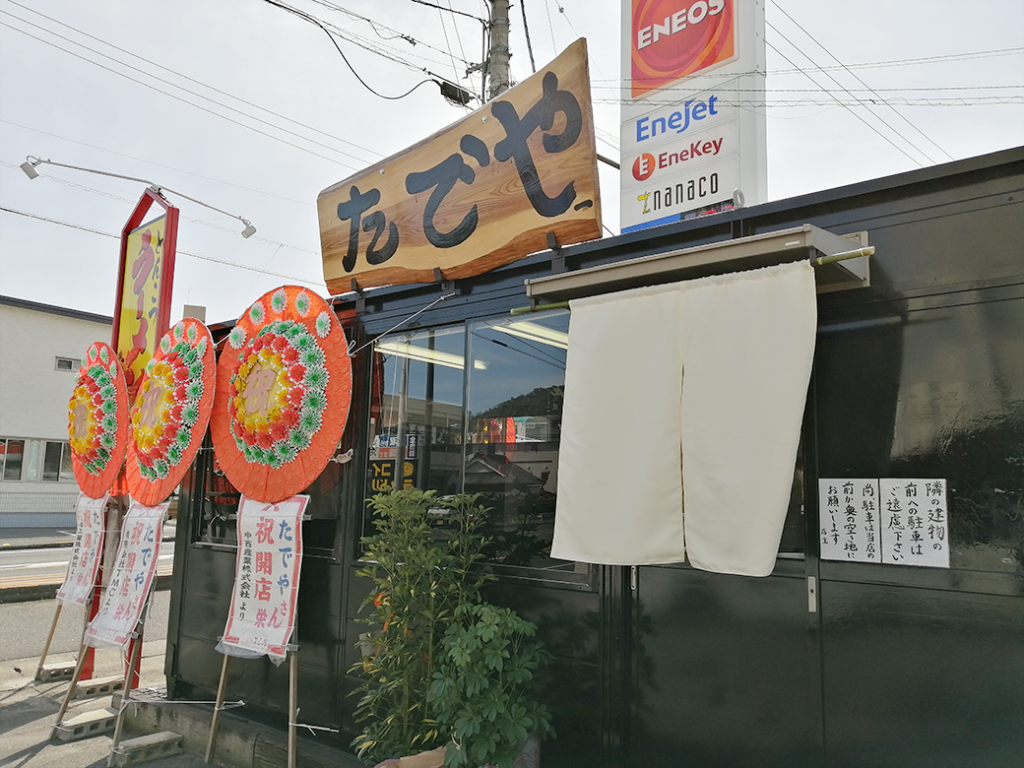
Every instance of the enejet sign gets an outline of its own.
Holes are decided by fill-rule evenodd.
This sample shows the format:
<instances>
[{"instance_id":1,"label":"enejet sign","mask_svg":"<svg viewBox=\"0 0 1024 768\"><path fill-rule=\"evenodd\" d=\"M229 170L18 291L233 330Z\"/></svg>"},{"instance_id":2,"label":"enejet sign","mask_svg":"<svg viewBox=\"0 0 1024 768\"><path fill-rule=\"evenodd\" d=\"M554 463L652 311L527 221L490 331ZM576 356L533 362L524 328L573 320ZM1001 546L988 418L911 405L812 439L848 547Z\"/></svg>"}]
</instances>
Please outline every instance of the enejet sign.
<instances>
[{"instance_id":1,"label":"enejet sign","mask_svg":"<svg viewBox=\"0 0 1024 768\"><path fill-rule=\"evenodd\" d=\"M586 45L582 38L526 81L441 132L323 191L317 200L325 281L332 294L379 285L459 279L480 274L547 247L548 232L562 245L599 237L602 229Z\"/></svg>"},{"instance_id":2,"label":"enejet sign","mask_svg":"<svg viewBox=\"0 0 1024 768\"><path fill-rule=\"evenodd\" d=\"M620 225L625 232L717 211L732 204L734 196L752 205L766 198L766 171L764 109L764 0L623 0L623 26L628 35L623 48L623 77L629 82L631 98L621 103Z\"/></svg>"}]
</instances>

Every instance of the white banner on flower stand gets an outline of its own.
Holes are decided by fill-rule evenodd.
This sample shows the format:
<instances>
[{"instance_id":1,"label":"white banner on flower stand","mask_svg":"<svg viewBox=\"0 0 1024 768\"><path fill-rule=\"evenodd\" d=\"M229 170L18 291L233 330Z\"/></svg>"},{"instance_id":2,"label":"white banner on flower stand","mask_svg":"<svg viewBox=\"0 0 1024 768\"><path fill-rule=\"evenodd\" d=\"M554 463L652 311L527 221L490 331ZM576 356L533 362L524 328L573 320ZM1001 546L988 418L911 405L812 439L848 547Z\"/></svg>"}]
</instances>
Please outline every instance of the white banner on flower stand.
<instances>
[{"instance_id":1,"label":"white banner on flower stand","mask_svg":"<svg viewBox=\"0 0 1024 768\"><path fill-rule=\"evenodd\" d=\"M243 496L240 502L237 520L238 545L235 578L230 611L222 641L218 647L222 653L247 658L267 655L276 665L284 661L293 631L302 555L301 520L309 500L309 496L295 496L274 504L258 502Z\"/></svg>"},{"instance_id":2,"label":"white banner on flower stand","mask_svg":"<svg viewBox=\"0 0 1024 768\"><path fill-rule=\"evenodd\" d=\"M310 496L299 495L274 503L258 502L243 495L239 504L237 519L238 544L235 577L229 614L224 634L217 648L224 656L206 754L206 762L212 761L223 704L230 657L254 659L265 655L277 666L289 657L288 768L294 768L296 759L297 676L296 647L291 642L294 630L302 555L302 521Z\"/></svg>"},{"instance_id":3,"label":"white banner on flower stand","mask_svg":"<svg viewBox=\"0 0 1024 768\"><path fill-rule=\"evenodd\" d=\"M105 531L105 507L110 494L95 499L87 496L83 493L79 497L76 509L77 527L72 553L65 580L55 595L58 601L84 606L91 599L100 562Z\"/></svg>"},{"instance_id":4,"label":"white banner on flower stand","mask_svg":"<svg viewBox=\"0 0 1024 768\"><path fill-rule=\"evenodd\" d=\"M105 531L105 508L110 494L105 494L99 498L92 498L81 492L76 507L76 533L71 556L64 581L56 593L56 607L53 620L36 671L35 679L42 681L50 674L59 673L60 667L45 668L46 660L64 603L85 606L91 604L94 587L100 565Z\"/></svg>"},{"instance_id":5,"label":"white banner on flower stand","mask_svg":"<svg viewBox=\"0 0 1024 768\"><path fill-rule=\"evenodd\" d=\"M133 639L139 638L139 626L145 610L156 573L163 523L169 508L169 501L150 507L132 500L122 525L121 537L109 580L98 611L85 630L76 668L64 701L58 713L51 737L65 727L63 720L80 678L88 647L96 648L107 646L124 650ZM123 687L125 696L116 721L112 750L119 744L124 715L124 707L132 687L131 676L137 667L142 645L140 638L134 645L125 669Z\"/></svg>"},{"instance_id":6,"label":"white banner on flower stand","mask_svg":"<svg viewBox=\"0 0 1024 768\"><path fill-rule=\"evenodd\" d=\"M124 649L130 642L140 620L155 577L164 520L169 507L168 501L150 508L133 500L122 525L122 533L112 572L98 612L86 630L84 644L91 647L110 646Z\"/></svg>"}]
</instances>

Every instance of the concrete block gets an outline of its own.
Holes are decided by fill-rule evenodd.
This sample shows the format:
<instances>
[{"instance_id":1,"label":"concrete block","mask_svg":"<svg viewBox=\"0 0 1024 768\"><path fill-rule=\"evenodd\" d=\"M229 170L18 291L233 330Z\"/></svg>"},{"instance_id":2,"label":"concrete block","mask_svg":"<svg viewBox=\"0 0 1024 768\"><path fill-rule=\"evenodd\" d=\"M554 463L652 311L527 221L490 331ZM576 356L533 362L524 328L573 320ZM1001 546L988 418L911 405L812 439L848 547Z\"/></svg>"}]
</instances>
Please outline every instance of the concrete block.
<instances>
[{"instance_id":1,"label":"concrete block","mask_svg":"<svg viewBox=\"0 0 1024 768\"><path fill-rule=\"evenodd\" d=\"M78 682L75 693L74 699L93 698L108 695L123 689L123 676L110 676L112 677L96 678Z\"/></svg>"},{"instance_id":2,"label":"concrete block","mask_svg":"<svg viewBox=\"0 0 1024 768\"><path fill-rule=\"evenodd\" d=\"M116 750L112 750L114 766L126 766L178 754L182 751L182 735L171 731L162 731L157 733L150 734L122 741Z\"/></svg>"},{"instance_id":3,"label":"concrete block","mask_svg":"<svg viewBox=\"0 0 1024 768\"><path fill-rule=\"evenodd\" d=\"M60 741L69 742L113 732L117 716L117 710L110 708L104 708L86 712L65 720L54 727L54 734Z\"/></svg>"},{"instance_id":4,"label":"concrete block","mask_svg":"<svg viewBox=\"0 0 1024 768\"><path fill-rule=\"evenodd\" d=\"M76 662L66 662L68 663L46 664L37 670L36 676L36 680L42 682L49 682L73 678L76 666Z\"/></svg>"}]
</instances>

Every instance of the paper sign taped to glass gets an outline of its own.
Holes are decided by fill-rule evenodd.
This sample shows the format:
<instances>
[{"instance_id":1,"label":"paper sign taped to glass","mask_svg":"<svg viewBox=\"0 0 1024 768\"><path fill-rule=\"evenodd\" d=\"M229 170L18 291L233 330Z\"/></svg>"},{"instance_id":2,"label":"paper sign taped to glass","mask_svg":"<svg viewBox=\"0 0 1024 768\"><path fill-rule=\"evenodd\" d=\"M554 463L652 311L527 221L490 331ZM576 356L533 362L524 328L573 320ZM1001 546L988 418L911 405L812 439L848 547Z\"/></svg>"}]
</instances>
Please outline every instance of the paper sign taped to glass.
<instances>
[{"instance_id":1,"label":"paper sign taped to glass","mask_svg":"<svg viewBox=\"0 0 1024 768\"><path fill-rule=\"evenodd\" d=\"M238 549L231 605L223 637L216 649L223 654L244 658L255 658L266 655L277 665L285 659L294 628L302 555L301 521L310 497L300 494L276 503L263 503L243 496L239 505L237 520Z\"/></svg>"},{"instance_id":2,"label":"paper sign taped to glass","mask_svg":"<svg viewBox=\"0 0 1024 768\"><path fill-rule=\"evenodd\" d=\"M93 648L107 646L125 648L133 636L141 618L155 577L164 520L169 507L168 501L151 507L133 501L122 525L122 533L111 576L98 611L86 630L83 643Z\"/></svg>"},{"instance_id":3,"label":"paper sign taped to glass","mask_svg":"<svg viewBox=\"0 0 1024 768\"><path fill-rule=\"evenodd\" d=\"M109 495L105 494L96 500L81 492L76 508L77 525L71 558L69 562L65 580L57 592L56 599L66 603L78 605L85 605L91 597L99 567L105 532L105 508Z\"/></svg>"}]
</instances>

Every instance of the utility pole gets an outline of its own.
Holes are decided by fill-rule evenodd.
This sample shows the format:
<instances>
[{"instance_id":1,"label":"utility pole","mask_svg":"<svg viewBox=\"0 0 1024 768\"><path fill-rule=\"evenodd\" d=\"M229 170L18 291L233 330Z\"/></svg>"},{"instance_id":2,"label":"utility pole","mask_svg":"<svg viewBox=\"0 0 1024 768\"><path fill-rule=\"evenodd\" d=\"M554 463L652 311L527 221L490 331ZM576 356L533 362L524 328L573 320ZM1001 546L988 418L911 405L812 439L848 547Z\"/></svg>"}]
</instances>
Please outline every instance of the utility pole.
<instances>
[{"instance_id":1,"label":"utility pole","mask_svg":"<svg viewBox=\"0 0 1024 768\"><path fill-rule=\"evenodd\" d=\"M509 61L511 57L509 46L509 0L490 0L491 12L489 24L490 36L490 45L486 66L488 81L488 101L493 99L510 88L510 74Z\"/></svg>"}]
</instances>

